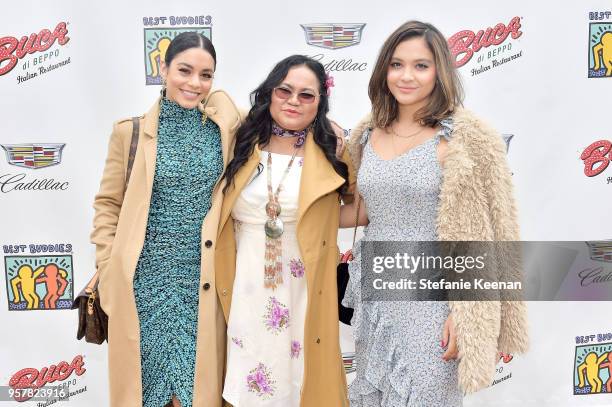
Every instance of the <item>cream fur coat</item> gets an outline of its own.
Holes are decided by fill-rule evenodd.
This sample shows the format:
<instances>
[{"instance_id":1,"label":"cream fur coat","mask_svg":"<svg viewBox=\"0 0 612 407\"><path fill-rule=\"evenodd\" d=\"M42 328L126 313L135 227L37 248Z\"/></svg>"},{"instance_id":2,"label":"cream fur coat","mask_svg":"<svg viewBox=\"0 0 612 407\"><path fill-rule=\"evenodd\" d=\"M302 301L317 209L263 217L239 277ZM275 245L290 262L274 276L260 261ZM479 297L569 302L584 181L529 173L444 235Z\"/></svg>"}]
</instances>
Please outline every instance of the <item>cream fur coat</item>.
<instances>
[{"instance_id":1,"label":"cream fur coat","mask_svg":"<svg viewBox=\"0 0 612 407\"><path fill-rule=\"evenodd\" d=\"M444 165L437 220L437 231L440 241L516 241L520 239L510 170L506 160L506 146L499 134L466 110L458 109L453 116L453 130ZM451 301L450 306L456 330L459 355L459 384L464 393L471 393L491 385L500 352L516 354L526 352L528 347L528 335L526 305L521 301ZM371 126L371 118L369 114L352 131L347 148L357 172L360 166L361 148L359 142L364 131ZM520 263L513 262L510 272L511 276L520 278Z\"/></svg>"}]
</instances>

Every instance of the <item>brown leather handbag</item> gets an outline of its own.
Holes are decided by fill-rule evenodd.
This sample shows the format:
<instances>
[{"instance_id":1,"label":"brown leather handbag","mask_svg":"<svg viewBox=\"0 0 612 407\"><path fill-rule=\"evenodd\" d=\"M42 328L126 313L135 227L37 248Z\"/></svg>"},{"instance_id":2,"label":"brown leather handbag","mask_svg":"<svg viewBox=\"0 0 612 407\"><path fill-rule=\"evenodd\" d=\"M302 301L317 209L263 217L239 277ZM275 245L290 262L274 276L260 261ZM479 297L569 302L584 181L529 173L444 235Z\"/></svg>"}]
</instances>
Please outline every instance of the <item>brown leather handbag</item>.
<instances>
[{"instance_id":1,"label":"brown leather handbag","mask_svg":"<svg viewBox=\"0 0 612 407\"><path fill-rule=\"evenodd\" d=\"M97 269L95 274L85 287L78 295L73 302L71 309L78 309L78 318L77 339L79 340L85 337L85 341L89 343L100 344L108 340L108 317L101 307L98 288L99 272ZM129 180L138 144L139 126L140 117L132 117L133 128L128 159L124 191L126 190Z\"/></svg>"}]
</instances>

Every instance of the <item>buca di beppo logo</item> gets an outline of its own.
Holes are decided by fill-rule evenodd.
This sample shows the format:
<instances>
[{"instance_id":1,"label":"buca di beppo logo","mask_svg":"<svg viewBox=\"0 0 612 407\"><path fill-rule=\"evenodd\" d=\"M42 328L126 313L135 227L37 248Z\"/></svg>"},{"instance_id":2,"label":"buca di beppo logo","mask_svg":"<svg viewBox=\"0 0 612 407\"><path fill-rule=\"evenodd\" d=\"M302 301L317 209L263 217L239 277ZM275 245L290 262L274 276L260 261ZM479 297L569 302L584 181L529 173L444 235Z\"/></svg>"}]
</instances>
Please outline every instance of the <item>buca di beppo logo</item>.
<instances>
[{"instance_id":1,"label":"buca di beppo logo","mask_svg":"<svg viewBox=\"0 0 612 407\"><path fill-rule=\"evenodd\" d=\"M513 359L514 355L500 352L499 357L498 363L496 367L496 375L494 380L491 385L492 386L496 385L500 383L508 380L512 378L512 373L510 369L511 368L510 363Z\"/></svg>"},{"instance_id":2,"label":"buca di beppo logo","mask_svg":"<svg viewBox=\"0 0 612 407\"><path fill-rule=\"evenodd\" d=\"M605 140L598 140L587 146L581 154L579 158L583 161L584 167L584 174L588 177L594 177L602 173L609 165L612 158L612 142ZM612 182L612 177L608 177L608 184Z\"/></svg>"},{"instance_id":3,"label":"buca di beppo logo","mask_svg":"<svg viewBox=\"0 0 612 407\"><path fill-rule=\"evenodd\" d=\"M467 64L477 53L477 63L482 65L472 68L471 72L473 76L499 66L522 56L522 51L516 52L513 49L514 47L511 40L516 40L524 34L521 30L521 18L517 16L512 18L507 25L501 22L494 26L476 32L469 30L462 30L451 36L448 40L448 45L455 60L455 64L458 68ZM488 48L486 53L480 51Z\"/></svg>"},{"instance_id":4,"label":"buca di beppo logo","mask_svg":"<svg viewBox=\"0 0 612 407\"><path fill-rule=\"evenodd\" d=\"M33 33L28 36L22 36L19 40L15 37L11 36L7 36L0 38L0 76L5 75L15 68L19 60L23 59L26 55L31 54L42 53L50 49L56 42L61 46L69 42L68 31L66 22L60 22L53 31L46 29L42 29L38 34ZM53 57L45 54L39 62L42 62Z\"/></svg>"},{"instance_id":5,"label":"buca di beppo logo","mask_svg":"<svg viewBox=\"0 0 612 407\"><path fill-rule=\"evenodd\" d=\"M13 397L15 401L22 402L26 401L36 396L36 391L22 391L28 389L37 390L49 384L57 383L58 385L70 378L73 374L77 376L81 376L86 372L85 363L82 355L76 355L70 364L63 360L56 365L52 365L48 367L44 367L40 370L33 368L25 368L20 370L13 375L9 382L9 386L13 391Z\"/></svg>"}]
</instances>

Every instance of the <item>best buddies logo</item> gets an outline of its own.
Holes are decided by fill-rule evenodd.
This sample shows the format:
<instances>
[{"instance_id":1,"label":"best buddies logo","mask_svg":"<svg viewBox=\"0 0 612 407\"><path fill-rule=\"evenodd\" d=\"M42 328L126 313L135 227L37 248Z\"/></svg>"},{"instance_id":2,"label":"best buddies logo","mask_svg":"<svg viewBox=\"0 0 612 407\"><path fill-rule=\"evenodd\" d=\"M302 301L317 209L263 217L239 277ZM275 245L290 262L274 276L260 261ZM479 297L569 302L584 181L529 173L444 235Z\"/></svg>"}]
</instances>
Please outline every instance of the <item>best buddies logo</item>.
<instances>
[{"instance_id":1,"label":"best buddies logo","mask_svg":"<svg viewBox=\"0 0 612 407\"><path fill-rule=\"evenodd\" d=\"M53 31L45 28L36 33L21 36L19 40L16 36L5 36L0 38L0 77L10 73L15 68L19 66L21 71L17 74L17 83L20 84L33 78L41 76L51 71L64 66L70 63L70 57L65 55L63 48L71 40L68 36L68 23L63 21L58 23ZM32 57L26 58L29 54Z\"/></svg>"},{"instance_id":2,"label":"best buddies logo","mask_svg":"<svg viewBox=\"0 0 612 407\"><path fill-rule=\"evenodd\" d=\"M61 310L67 310L71 308L74 297L73 283L74 279L72 244L68 243L53 244L23 244L3 245L5 272L8 306L8 311ZM31 255L23 255L27 252Z\"/></svg>"},{"instance_id":3,"label":"best buddies logo","mask_svg":"<svg viewBox=\"0 0 612 407\"><path fill-rule=\"evenodd\" d=\"M171 16L143 17L144 33L144 45L145 81L146 85L162 85L162 78L160 73L161 63L165 58L166 52L170 43L174 37L183 32L195 31L203 35L212 41L212 17L209 15L197 15L193 16Z\"/></svg>"},{"instance_id":4,"label":"best buddies logo","mask_svg":"<svg viewBox=\"0 0 612 407\"><path fill-rule=\"evenodd\" d=\"M466 67L470 71L471 77L496 68L523 56L518 39L523 35L521 23L522 18L517 16L511 19L507 24L501 22L492 27L488 27L475 32L471 30L462 30L451 36L448 40L448 44L452 54L455 59L455 64L457 68Z\"/></svg>"},{"instance_id":5,"label":"best buddies logo","mask_svg":"<svg viewBox=\"0 0 612 407\"><path fill-rule=\"evenodd\" d=\"M580 336L576 336L575 340L576 344L573 370L574 384L573 395L579 395L608 394L612 393L612 333L601 333L596 335L595 334Z\"/></svg>"},{"instance_id":6,"label":"best buddies logo","mask_svg":"<svg viewBox=\"0 0 612 407\"><path fill-rule=\"evenodd\" d=\"M588 68L588 78L595 78L612 77L612 11L596 11L589 13L589 32L588 51L589 55Z\"/></svg>"}]
</instances>

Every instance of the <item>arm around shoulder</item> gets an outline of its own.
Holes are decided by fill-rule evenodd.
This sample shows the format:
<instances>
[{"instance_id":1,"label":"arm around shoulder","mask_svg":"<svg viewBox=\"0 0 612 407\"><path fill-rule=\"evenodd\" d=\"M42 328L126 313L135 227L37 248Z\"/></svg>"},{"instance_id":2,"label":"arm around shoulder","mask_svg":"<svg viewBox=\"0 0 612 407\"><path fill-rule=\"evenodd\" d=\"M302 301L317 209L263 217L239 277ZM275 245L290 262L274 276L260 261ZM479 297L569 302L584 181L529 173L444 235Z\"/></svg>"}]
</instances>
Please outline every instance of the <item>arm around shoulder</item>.
<instances>
[{"instance_id":1,"label":"arm around shoulder","mask_svg":"<svg viewBox=\"0 0 612 407\"><path fill-rule=\"evenodd\" d=\"M232 98L224 90L218 89L209 94L206 101L206 107L210 106L223 111L224 115L227 119L232 131L238 128L245 116L242 115L242 111L235 104Z\"/></svg>"}]
</instances>

